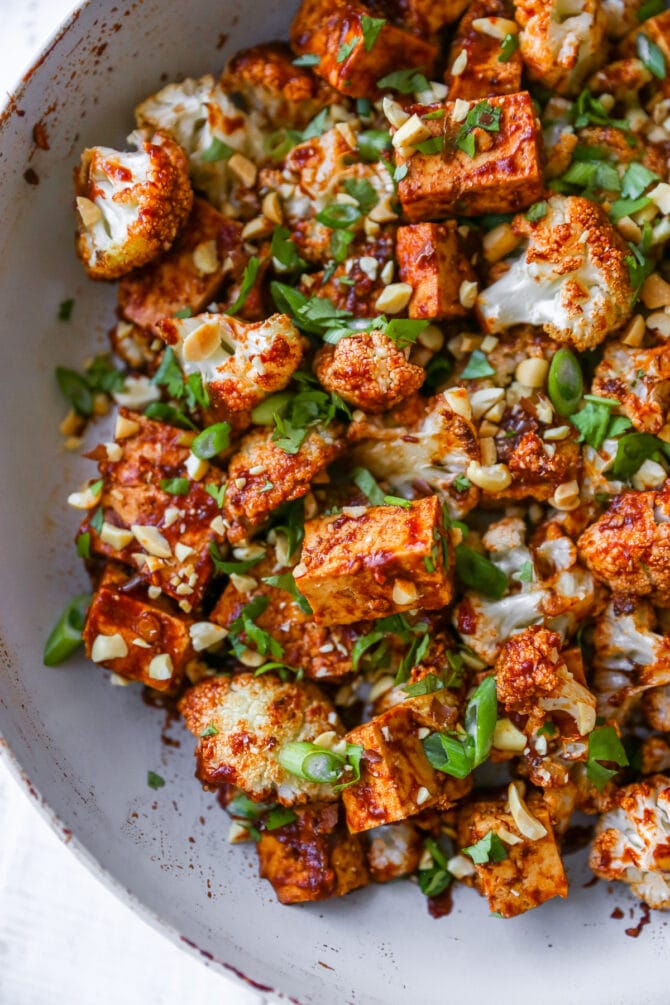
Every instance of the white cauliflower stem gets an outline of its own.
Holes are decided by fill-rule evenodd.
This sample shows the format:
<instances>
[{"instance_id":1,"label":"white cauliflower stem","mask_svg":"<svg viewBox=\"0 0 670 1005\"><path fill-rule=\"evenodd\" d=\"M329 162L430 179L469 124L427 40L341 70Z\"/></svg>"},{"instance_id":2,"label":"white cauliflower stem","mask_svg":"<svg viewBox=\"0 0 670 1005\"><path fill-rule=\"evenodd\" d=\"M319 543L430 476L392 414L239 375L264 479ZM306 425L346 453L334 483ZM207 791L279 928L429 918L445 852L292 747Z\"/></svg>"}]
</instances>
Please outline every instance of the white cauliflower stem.
<instances>
[{"instance_id":1,"label":"white cauliflower stem","mask_svg":"<svg viewBox=\"0 0 670 1005\"><path fill-rule=\"evenodd\" d=\"M621 789L616 796L616 808L602 816L589 862L595 874L607 880L620 880L630 885L633 892L651 907L657 909L670 909L670 779L660 774Z\"/></svg>"},{"instance_id":2,"label":"white cauliflower stem","mask_svg":"<svg viewBox=\"0 0 670 1005\"><path fill-rule=\"evenodd\" d=\"M576 94L587 76L604 61L606 54L604 45L605 19L599 0L540 0L519 0L516 4L516 17L522 28L520 35L520 48L525 67L531 79L537 80L561 94Z\"/></svg>"},{"instance_id":3,"label":"white cauliflower stem","mask_svg":"<svg viewBox=\"0 0 670 1005\"><path fill-rule=\"evenodd\" d=\"M593 348L626 320L630 313L633 295L626 260L629 251L600 208L589 200L579 197L554 196L549 201L546 216L532 224L521 216L515 218L513 228L518 235L527 237L527 244L504 275L479 295L477 307L482 322L489 331L495 332L523 323L541 326L555 340L572 344L579 349Z\"/></svg>"},{"instance_id":4,"label":"white cauliflower stem","mask_svg":"<svg viewBox=\"0 0 670 1005\"><path fill-rule=\"evenodd\" d=\"M231 316L205 313L188 319L165 319L158 324L161 335L173 348L185 375L199 373L211 395L234 412L250 410L268 395L284 388L299 365L303 354L304 340L287 315L275 314L261 322L250 324Z\"/></svg>"},{"instance_id":5,"label":"white cauliflower stem","mask_svg":"<svg viewBox=\"0 0 670 1005\"><path fill-rule=\"evenodd\" d=\"M90 276L96 279L115 279L149 262L170 247L192 208L193 194L188 177L187 161L180 147L167 135L158 132L146 141L140 133L132 133L127 142L137 150L123 153L103 146L85 149L75 176L76 201L79 219L77 250Z\"/></svg>"}]
</instances>

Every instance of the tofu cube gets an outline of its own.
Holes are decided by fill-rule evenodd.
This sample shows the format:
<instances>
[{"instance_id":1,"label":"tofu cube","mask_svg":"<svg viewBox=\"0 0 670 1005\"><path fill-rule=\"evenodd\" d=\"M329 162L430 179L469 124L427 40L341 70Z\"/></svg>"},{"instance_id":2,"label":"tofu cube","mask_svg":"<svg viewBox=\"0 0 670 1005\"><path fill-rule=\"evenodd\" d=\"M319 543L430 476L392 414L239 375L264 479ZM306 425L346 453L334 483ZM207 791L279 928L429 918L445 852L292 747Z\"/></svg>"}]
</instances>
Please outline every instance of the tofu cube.
<instances>
[{"instance_id":1,"label":"tofu cube","mask_svg":"<svg viewBox=\"0 0 670 1005\"><path fill-rule=\"evenodd\" d=\"M185 664L194 656L189 631L191 620L178 613L168 601L161 597L152 601L147 597L145 587L131 584L124 568L109 562L89 609L83 633L87 656L94 659L97 654L104 655L105 638L120 636L127 651L125 655L95 660L118 675L130 680L137 681L158 691L174 691L183 678ZM124 645L115 642L122 650Z\"/></svg>"},{"instance_id":2,"label":"tofu cube","mask_svg":"<svg viewBox=\"0 0 670 1005\"><path fill-rule=\"evenodd\" d=\"M459 293L463 281L476 281L477 277L460 243L455 220L442 223L420 223L398 228L396 250L400 280L413 287L413 293L408 306L409 317L416 319L442 319L465 316L469 311L460 302Z\"/></svg>"},{"instance_id":3,"label":"tofu cube","mask_svg":"<svg viewBox=\"0 0 670 1005\"><path fill-rule=\"evenodd\" d=\"M369 51L364 41L362 18L371 14L369 8L352 0L303 0L291 26L290 37L293 50L299 55L308 53L320 56L320 62L314 66L314 72L339 92L353 98L369 97L378 94L377 81L398 68L412 67L429 72L437 55L437 46L386 21Z\"/></svg>"},{"instance_id":4,"label":"tofu cube","mask_svg":"<svg viewBox=\"0 0 670 1005\"><path fill-rule=\"evenodd\" d=\"M528 91L515 94L496 96L471 104L469 110L474 118L484 117L492 128L468 127L467 118L455 103L443 104L444 117L422 120L433 138L443 138L443 149L428 153L414 152L414 148L396 150L397 166L407 166L407 173L399 183L399 195L405 215L413 222L451 216L474 216L486 213L512 212L527 207L542 196L543 189L541 132ZM474 144L474 156L455 145L462 130ZM417 114L437 111L434 107L420 106Z\"/></svg>"},{"instance_id":5,"label":"tofu cube","mask_svg":"<svg viewBox=\"0 0 670 1005\"><path fill-rule=\"evenodd\" d=\"M467 6L469 0L402 0L401 6L403 23L412 31L424 37L431 36L457 20L461 15Z\"/></svg>"},{"instance_id":6,"label":"tofu cube","mask_svg":"<svg viewBox=\"0 0 670 1005\"><path fill-rule=\"evenodd\" d=\"M322 517L306 522L301 561L294 569L295 583L311 605L317 624L334 625L379 618L413 609L436 610L446 606L453 596L453 560L448 545L449 537L439 496L431 496L404 506L395 505L372 507Z\"/></svg>"},{"instance_id":7,"label":"tofu cube","mask_svg":"<svg viewBox=\"0 0 670 1005\"><path fill-rule=\"evenodd\" d=\"M202 482L195 481L188 474L186 463L190 455L188 436L184 431L122 408L119 417L133 432L116 440L121 451L119 459L111 461L104 446L98 447L93 456L98 459L103 485L99 506L88 512L79 532L89 532L91 552L136 568L139 576L179 602L187 612L200 603L213 571L213 564L209 552L210 542L222 539L224 527L219 533L210 525L221 512L216 501L205 489L205 485L221 486L223 479L222 471L211 465ZM173 494L161 487L161 481L169 482L175 479L187 479L187 494Z\"/></svg>"},{"instance_id":8,"label":"tofu cube","mask_svg":"<svg viewBox=\"0 0 670 1005\"><path fill-rule=\"evenodd\" d=\"M236 544L249 538L264 525L272 512L282 503L304 496L309 490L313 478L344 451L346 444L343 427L337 423L332 423L326 428L313 426L295 454L287 453L272 440L272 433L257 429L244 437L239 446L239 450L231 459L228 470L228 480L224 503L224 515L228 524L228 537L231 543Z\"/></svg>"},{"instance_id":9,"label":"tofu cube","mask_svg":"<svg viewBox=\"0 0 670 1005\"><path fill-rule=\"evenodd\" d=\"M225 281L232 283L241 279L248 257L244 250L241 235L241 223L223 217L213 206L201 199L195 198L191 214L179 236L169 251L148 265L131 273L120 281L118 292L119 305L125 318L159 335L156 323L163 318L172 317L187 308L194 314L200 313L214 299ZM203 247L208 249L206 272L202 269L201 255L196 250ZM216 256L211 256L211 242L215 243ZM216 264L212 270L210 259Z\"/></svg>"},{"instance_id":10,"label":"tofu cube","mask_svg":"<svg viewBox=\"0 0 670 1005\"><path fill-rule=\"evenodd\" d=\"M368 875L361 840L355 835L349 834L344 823L339 820L340 810L337 804L316 804L297 810L295 820L271 831L262 830L257 846L260 876L270 881L281 904L290 904L319 901L334 896L341 896L368 883Z\"/></svg>"},{"instance_id":11,"label":"tofu cube","mask_svg":"<svg viewBox=\"0 0 670 1005\"><path fill-rule=\"evenodd\" d=\"M497 832L501 828L522 839L519 843L505 846L508 857L502 861L476 865L475 885L488 900L490 909L506 918L517 916L556 896L563 898L567 897L568 885L549 813L540 796L531 796L527 802L529 811L546 828L547 834L538 840L530 840L522 835L517 828L504 800L475 802L469 805L459 814L458 833L461 847L471 846L492 831Z\"/></svg>"},{"instance_id":12,"label":"tofu cube","mask_svg":"<svg viewBox=\"0 0 670 1005\"><path fill-rule=\"evenodd\" d=\"M425 729L446 731L454 728L458 718L457 700L449 690L444 690L404 701L350 731L346 737L348 743L363 746L360 780L344 790L342 795L349 830L356 833L401 820L435 806L445 810L472 787L468 779L456 779L434 769L426 757L420 736Z\"/></svg>"},{"instance_id":13,"label":"tofu cube","mask_svg":"<svg viewBox=\"0 0 670 1005\"><path fill-rule=\"evenodd\" d=\"M243 608L258 596L268 597L268 605L255 621L259 628L271 635L283 648L282 660L290 666L302 669L306 678L328 682L335 682L352 673L352 652L357 639L371 630L372 625L340 626L331 629L316 624L310 615L301 610L295 598L287 591L263 582L264 578L282 574L291 570L276 561L271 549L268 556L241 577L229 581L211 613L210 620L226 629L238 618ZM254 648L251 641L249 647Z\"/></svg>"},{"instance_id":14,"label":"tofu cube","mask_svg":"<svg viewBox=\"0 0 670 1005\"><path fill-rule=\"evenodd\" d=\"M506 61L501 61L501 37L493 33L498 25L507 21L516 36L513 8L503 0L475 0L468 8L460 22L450 47L444 79L449 88L448 95L449 100L460 98L468 101L490 96L515 93L521 90L522 62L518 47ZM452 67L463 61L463 52L468 59L461 73L453 74Z\"/></svg>"}]
</instances>

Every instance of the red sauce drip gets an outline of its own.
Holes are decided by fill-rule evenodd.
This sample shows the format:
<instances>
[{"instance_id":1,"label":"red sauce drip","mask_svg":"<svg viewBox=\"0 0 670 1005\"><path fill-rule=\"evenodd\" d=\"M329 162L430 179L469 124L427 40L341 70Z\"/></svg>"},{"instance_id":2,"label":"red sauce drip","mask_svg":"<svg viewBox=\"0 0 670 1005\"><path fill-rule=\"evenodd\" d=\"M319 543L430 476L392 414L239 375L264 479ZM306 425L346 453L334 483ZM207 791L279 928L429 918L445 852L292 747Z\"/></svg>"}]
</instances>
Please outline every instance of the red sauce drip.
<instances>
[{"instance_id":1,"label":"red sauce drip","mask_svg":"<svg viewBox=\"0 0 670 1005\"><path fill-rule=\"evenodd\" d=\"M625 934L633 938L639 937L644 927L650 923L650 907L644 903L641 905L642 913L637 925L633 927L625 929Z\"/></svg>"},{"instance_id":2,"label":"red sauce drip","mask_svg":"<svg viewBox=\"0 0 670 1005\"><path fill-rule=\"evenodd\" d=\"M450 914L453 907L453 896L452 889L449 887L442 893L435 897L428 898L428 910L431 917L438 919Z\"/></svg>"}]
</instances>

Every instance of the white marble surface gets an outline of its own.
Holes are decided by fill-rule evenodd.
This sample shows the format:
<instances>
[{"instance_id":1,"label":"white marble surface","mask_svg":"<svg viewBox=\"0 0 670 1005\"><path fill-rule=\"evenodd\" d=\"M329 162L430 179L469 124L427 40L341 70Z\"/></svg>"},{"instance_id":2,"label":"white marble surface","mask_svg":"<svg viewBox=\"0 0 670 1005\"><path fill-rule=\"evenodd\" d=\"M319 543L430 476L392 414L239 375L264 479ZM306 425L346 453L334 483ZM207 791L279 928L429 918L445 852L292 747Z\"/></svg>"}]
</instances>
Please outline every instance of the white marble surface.
<instances>
[{"instance_id":1,"label":"white marble surface","mask_svg":"<svg viewBox=\"0 0 670 1005\"><path fill-rule=\"evenodd\" d=\"M44 1005L61 1000L71 1005L166 1005L210 1002L219 1005L261 1005L262 998L200 964L147 925L103 887L53 833L0 760L0 1005ZM0 97L7 93L63 18L77 5L68 0L0 0Z\"/></svg>"}]
</instances>

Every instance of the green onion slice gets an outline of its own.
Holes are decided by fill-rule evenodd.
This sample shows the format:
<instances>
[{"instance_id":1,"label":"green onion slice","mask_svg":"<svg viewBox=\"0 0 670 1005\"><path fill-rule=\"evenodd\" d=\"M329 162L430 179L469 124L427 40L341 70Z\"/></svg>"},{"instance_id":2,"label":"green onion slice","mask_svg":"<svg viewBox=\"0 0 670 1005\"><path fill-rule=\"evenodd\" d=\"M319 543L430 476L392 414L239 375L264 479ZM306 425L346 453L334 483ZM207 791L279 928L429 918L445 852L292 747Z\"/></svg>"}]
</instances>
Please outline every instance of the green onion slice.
<instances>
[{"instance_id":1,"label":"green onion slice","mask_svg":"<svg viewBox=\"0 0 670 1005\"><path fill-rule=\"evenodd\" d=\"M76 651L82 641L82 632L86 614L91 598L89 594L83 594L77 596L69 602L50 634L45 645L43 659L46 666L55 666L63 662Z\"/></svg>"}]
</instances>

